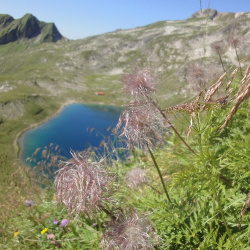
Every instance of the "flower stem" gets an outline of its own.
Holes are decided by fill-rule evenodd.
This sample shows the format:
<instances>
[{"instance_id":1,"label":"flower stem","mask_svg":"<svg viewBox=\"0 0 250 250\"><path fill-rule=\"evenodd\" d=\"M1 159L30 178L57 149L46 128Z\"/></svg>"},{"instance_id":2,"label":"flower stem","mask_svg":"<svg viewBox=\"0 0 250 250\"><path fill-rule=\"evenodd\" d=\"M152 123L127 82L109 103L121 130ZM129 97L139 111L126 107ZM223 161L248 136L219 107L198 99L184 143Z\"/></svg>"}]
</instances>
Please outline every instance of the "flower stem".
<instances>
[{"instance_id":1,"label":"flower stem","mask_svg":"<svg viewBox=\"0 0 250 250\"><path fill-rule=\"evenodd\" d=\"M163 112L158 106L156 102L149 96L146 96L149 101L154 105L161 114L163 117L174 131L179 138L190 151L195 155L196 155L195 151L191 148L180 134L173 125L168 119L166 115Z\"/></svg>"},{"instance_id":2,"label":"flower stem","mask_svg":"<svg viewBox=\"0 0 250 250\"><path fill-rule=\"evenodd\" d=\"M241 74L242 78L243 76L242 70L241 66L238 54L236 46L235 47L234 46L235 50L238 62Z\"/></svg>"},{"instance_id":3,"label":"flower stem","mask_svg":"<svg viewBox=\"0 0 250 250\"><path fill-rule=\"evenodd\" d=\"M170 198L165 184L160 170L155 158L149 146L147 145L149 152L156 168L158 172L160 179L166 195L169 202L172 203Z\"/></svg>"},{"instance_id":4,"label":"flower stem","mask_svg":"<svg viewBox=\"0 0 250 250\"><path fill-rule=\"evenodd\" d=\"M195 155L196 155L196 154L193 149L189 146L183 138L172 124L167 118L165 118L168 123L172 129L173 129L176 134L181 140L190 151Z\"/></svg>"}]
</instances>

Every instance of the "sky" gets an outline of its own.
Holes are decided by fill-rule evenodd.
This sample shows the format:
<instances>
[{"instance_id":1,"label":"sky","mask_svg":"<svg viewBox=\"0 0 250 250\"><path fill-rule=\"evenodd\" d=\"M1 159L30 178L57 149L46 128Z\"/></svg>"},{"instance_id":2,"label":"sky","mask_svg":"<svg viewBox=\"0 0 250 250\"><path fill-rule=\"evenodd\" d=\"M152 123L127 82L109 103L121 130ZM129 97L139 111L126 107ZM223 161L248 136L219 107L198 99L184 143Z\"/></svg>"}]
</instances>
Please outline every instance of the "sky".
<instances>
[{"instance_id":1,"label":"sky","mask_svg":"<svg viewBox=\"0 0 250 250\"><path fill-rule=\"evenodd\" d=\"M51 22L55 23L58 29L63 36L69 39L78 39L113 31L117 29L129 29L147 25L158 21L169 20L182 20L188 18L193 14L199 10L208 8L215 9L219 12L250 12L250 0L162 0L0 0L0 14L8 14L12 16L16 19L23 17L26 13L30 13L37 17L40 21Z\"/></svg>"}]
</instances>

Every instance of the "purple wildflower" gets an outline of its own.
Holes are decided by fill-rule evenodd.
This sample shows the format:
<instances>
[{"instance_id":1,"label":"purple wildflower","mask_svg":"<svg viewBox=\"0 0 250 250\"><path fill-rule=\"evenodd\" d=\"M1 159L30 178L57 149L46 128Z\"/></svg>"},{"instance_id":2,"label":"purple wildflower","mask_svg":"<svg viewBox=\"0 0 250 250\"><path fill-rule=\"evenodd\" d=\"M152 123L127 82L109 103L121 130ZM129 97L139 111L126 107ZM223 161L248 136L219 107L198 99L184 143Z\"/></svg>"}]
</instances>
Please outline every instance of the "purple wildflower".
<instances>
[{"instance_id":1,"label":"purple wildflower","mask_svg":"<svg viewBox=\"0 0 250 250\"><path fill-rule=\"evenodd\" d=\"M108 194L111 180L105 168L98 162L89 162L80 155L81 154L72 153L73 158L69 161L64 163L66 165L60 169L57 174L55 179L55 183L57 191L57 201L63 203L68 209L72 213L76 213L83 212L89 215L95 215L97 210L109 199Z\"/></svg>"},{"instance_id":2,"label":"purple wildflower","mask_svg":"<svg viewBox=\"0 0 250 250\"><path fill-rule=\"evenodd\" d=\"M63 219L60 224L61 227L65 227L69 222L69 220L67 219Z\"/></svg>"},{"instance_id":3,"label":"purple wildflower","mask_svg":"<svg viewBox=\"0 0 250 250\"><path fill-rule=\"evenodd\" d=\"M128 211L126 212L120 211L116 218L111 220L107 225L104 231L102 245L107 249L120 249L124 250L137 249L154 249L154 244L157 240L157 236L149 220L144 216L140 216L134 211Z\"/></svg>"},{"instance_id":4,"label":"purple wildflower","mask_svg":"<svg viewBox=\"0 0 250 250\"><path fill-rule=\"evenodd\" d=\"M136 72L132 74L128 74L123 77L122 81L124 84L124 88L125 92L129 93L135 97L140 96L147 96L152 93L156 91L155 86L157 85L155 81L155 75L153 71L148 69L145 69L141 70L136 70Z\"/></svg>"},{"instance_id":5,"label":"purple wildflower","mask_svg":"<svg viewBox=\"0 0 250 250\"><path fill-rule=\"evenodd\" d=\"M34 205L35 202L32 200L28 199L26 200L25 201L25 205L30 206Z\"/></svg>"},{"instance_id":6,"label":"purple wildflower","mask_svg":"<svg viewBox=\"0 0 250 250\"><path fill-rule=\"evenodd\" d=\"M58 220L54 220L53 223L54 225L58 225L59 221Z\"/></svg>"},{"instance_id":7,"label":"purple wildflower","mask_svg":"<svg viewBox=\"0 0 250 250\"><path fill-rule=\"evenodd\" d=\"M129 188L134 189L137 187L141 186L143 184L148 182L147 174L146 170L144 170L140 168L135 168L131 170L126 174L126 181Z\"/></svg>"},{"instance_id":8,"label":"purple wildflower","mask_svg":"<svg viewBox=\"0 0 250 250\"><path fill-rule=\"evenodd\" d=\"M165 121L164 118L158 109L150 103L142 101L137 101L139 102L134 102L129 104L125 110L121 114L118 123L115 130L117 133L120 129L120 136L124 136L127 140L127 144L129 149L134 149L132 148L137 147L143 150L147 149L148 145L151 148L155 146L156 144L160 144L164 143L164 136L163 136L166 131Z\"/></svg>"}]
</instances>

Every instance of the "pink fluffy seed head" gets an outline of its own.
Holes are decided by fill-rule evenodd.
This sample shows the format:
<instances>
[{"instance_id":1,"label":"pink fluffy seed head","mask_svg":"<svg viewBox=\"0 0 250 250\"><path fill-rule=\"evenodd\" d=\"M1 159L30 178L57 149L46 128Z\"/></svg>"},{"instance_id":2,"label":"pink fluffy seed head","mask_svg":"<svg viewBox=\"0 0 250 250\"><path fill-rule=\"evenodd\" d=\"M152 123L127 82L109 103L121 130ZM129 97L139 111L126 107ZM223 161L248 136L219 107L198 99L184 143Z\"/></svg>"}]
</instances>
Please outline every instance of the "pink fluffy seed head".
<instances>
[{"instance_id":1,"label":"pink fluffy seed head","mask_svg":"<svg viewBox=\"0 0 250 250\"><path fill-rule=\"evenodd\" d=\"M142 101L138 102L134 102L129 104L126 109L122 112L120 116L119 121L116 127L115 132L120 134L121 137L125 137L127 140L126 142L129 149L133 149L135 146L143 150L147 150L147 147L153 148L157 145L164 143L164 136L166 132L165 120L164 119L157 108L150 103Z\"/></svg>"},{"instance_id":2,"label":"pink fluffy seed head","mask_svg":"<svg viewBox=\"0 0 250 250\"><path fill-rule=\"evenodd\" d=\"M55 184L57 191L57 201L65 205L71 213L78 213L83 212L89 215L95 215L97 210L99 210L100 206L104 204L108 199L111 184L111 180L106 170L100 163L96 162L89 162L85 159L79 154L73 154L73 159L69 161L64 163L64 165L58 172L55 179Z\"/></svg>"},{"instance_id":3,"label":"pink fluffy seed head","mask_svg":"<svg viewBox=\"0 0 250 250\"><path fill-rule=\"evenodd\" d=\"M144 216L140 216L134 211L127 211L125 212L121 210L117 215L116 213L116 219L112 219L107 225L104 231L102 245L107 249L123 249L127 250L132 249L154 249L154 245L157 241L157 235L154 230L149 220Z\"/></svg>"},{"instance_id":4,"label":"pink fluffy seed head","mask_svg":"<svg viewBox=\"0 0 250 250\"><path fill-rule=\"evenodd\" d=\"M151 94L151 93L156 91L156 88L155 88L157 84L155 80L156 79L155 75L153 71L148 69L144 69L142 70L138 70L134 73L125 75L122 80L124 87L125 92L130 94L134 96L146 96Z\"/></svg>"}]
</instances>

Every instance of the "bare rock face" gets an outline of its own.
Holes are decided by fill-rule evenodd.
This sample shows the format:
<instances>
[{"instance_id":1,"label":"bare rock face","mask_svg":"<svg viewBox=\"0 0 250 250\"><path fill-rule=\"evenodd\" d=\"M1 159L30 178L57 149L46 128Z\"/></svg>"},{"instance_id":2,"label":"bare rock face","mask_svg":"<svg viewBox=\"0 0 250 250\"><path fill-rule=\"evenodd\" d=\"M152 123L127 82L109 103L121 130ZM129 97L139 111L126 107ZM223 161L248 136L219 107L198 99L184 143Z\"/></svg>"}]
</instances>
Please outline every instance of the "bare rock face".
<instances>
[{"instance_id":1,"label":"bare rock face","mask_svg":"<svg viewBox=\"0 0 250 250\"><path fill-rule=\"evenodd\" d=\"M17 101L13 102L9 101L10 102L1 103L0 106L0 115L6 118L11 119L18 119L23 115L24 111L24 106L22 102L21 101Z\"/></svg>"}]
</instances>

